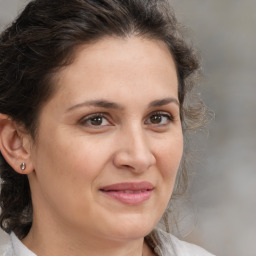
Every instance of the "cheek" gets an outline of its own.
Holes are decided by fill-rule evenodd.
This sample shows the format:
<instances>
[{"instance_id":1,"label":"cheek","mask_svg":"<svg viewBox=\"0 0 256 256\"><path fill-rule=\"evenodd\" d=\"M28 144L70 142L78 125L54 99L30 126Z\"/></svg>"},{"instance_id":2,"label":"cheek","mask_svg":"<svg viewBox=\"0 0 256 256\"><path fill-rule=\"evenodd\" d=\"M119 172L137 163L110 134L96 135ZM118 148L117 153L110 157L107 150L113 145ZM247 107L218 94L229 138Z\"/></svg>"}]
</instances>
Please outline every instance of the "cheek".
<instances>
[{"instance_id":1,"label":"cheek","mask_svg":"<svg viewBox=\"0 0 256 256\"><path fill-rule=\"evenodd\" d=\"M178 168L179 167L183 152L183 137L182 132L181 134L177 134L177 136L173 137L168 140L166 139L159 149L159 153L158 157L160 158L160 162L166 175L171 175L176 172L177 172Z\"/></svg>"},{"instance_id":2,"label":"cheek","mask_svg":"<svg viewBox=\"0 0 256 256\"><path fill-rule=\"evenodd\" d=\"M162 198L168 202L171 196L173 190L181 160L183 153L183 137L182 133L178 133L177 136L165 140L159 148L158 153L159 151L158 158L158 169L161 173L162 179L161 185L162 191Z\"/></svg>"},{"instance_id":3,"label":"cheek","mask_svg":"<svg viewBox=\"0 0 256 256\"><path fill-rule=\"evenodd\" d=\"M58 137L55 137L54 143L47 141L42 142L37 150L35 157L36 167L35 165L36 180L34 180L32 189L35 194L38 201L43 202L48 205L53 209L56 209L59 214L63 214L62 210L68 205L70 209L67 213L71 211L75 214L76 211L85 210L89 211L88 205L81 203L92 200L93 190L93 182L99 175L101 170L103 159L99 157L100 151L94 150L87 144L76 141L77 143L73 141L69 143L64 143L63 140L58 140Z\"/></svg>"},{"instance_id":4,"label":"cheek","mask_svg":"<svg viewBox=\"0 0 256 256\"><path fill-rule=\"evenodd\" d=\"M63 184L63 186L70 184L78 187L83 184L92 182L100 173L106 163L109 159L110 155L109 149L111 148L106 141L102 140L100 136L86 136L79 131L74 129L70 130L69 127L58 127L58 129L53 125L49 128L42 127L38 143L39 147L35 150L34 158L35 168L38 173L39 178L43 181L45 179L49 181L55 182L57 184ZM47 136L49 130L52 130L52 136Z\"/></svg>"}]
</instances>

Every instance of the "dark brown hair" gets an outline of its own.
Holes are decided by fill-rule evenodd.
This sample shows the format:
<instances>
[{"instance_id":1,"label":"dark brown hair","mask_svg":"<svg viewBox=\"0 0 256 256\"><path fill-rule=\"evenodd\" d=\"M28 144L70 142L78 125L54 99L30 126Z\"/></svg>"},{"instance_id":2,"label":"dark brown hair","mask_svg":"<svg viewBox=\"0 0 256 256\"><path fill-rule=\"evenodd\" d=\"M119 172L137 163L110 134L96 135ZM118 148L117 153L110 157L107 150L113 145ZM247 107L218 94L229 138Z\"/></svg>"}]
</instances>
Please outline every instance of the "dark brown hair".
<instances>
[{"instance_id":1,"label":"dark brown hair","mask_svg":"<svg viewBox=\"0 0 256 256\"><path fill-rule=\"evenodd\" d=\"M42 105L53 95L55 89L53 78L60 68L70 64L78 46L95 42L106 36L120 37L124 38L132 35L160 40L166 43L176 63L179 84L178 93L181 109L181 116L184 133L190 127L197 125L202 119L204 109L202 103L198 101L193 105L187 105L186 101L194 85L192 75L196 73L199 67L198 61L192 50L186 43L179 33L177 21L167 0L34 0L29 3L17 19L1 34L0 41L0 113L6 114L15 121L23 125L35 140L36 135L38 119ZM31 228L33 212L29 183L26 175L20 175L12 169L1 155L0 175L2 180L0 202L2 210L0 217L1 227L7 232L14 231L19 238L25 237ZM186 189L186 169L181 167L177 179L176 194Z\"/></svg>"}]
</instances>

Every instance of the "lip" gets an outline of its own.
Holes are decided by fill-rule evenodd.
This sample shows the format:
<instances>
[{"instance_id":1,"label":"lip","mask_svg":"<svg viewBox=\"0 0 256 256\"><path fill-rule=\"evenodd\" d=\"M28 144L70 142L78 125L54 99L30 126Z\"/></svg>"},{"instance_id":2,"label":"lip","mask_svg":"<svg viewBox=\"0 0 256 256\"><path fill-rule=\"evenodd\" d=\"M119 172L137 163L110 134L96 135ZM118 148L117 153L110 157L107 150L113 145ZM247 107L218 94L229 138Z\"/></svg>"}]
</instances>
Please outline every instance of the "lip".
<instances>
[{"instance_id":1,"label":"lip","mask_svg":"<svg viewBox=\"0 0 256 256\"><path fill-rule=\"evenodd\" d=\"M146 201L150 198L154 189L154 187L152 183L148 182L128 182L124 183L119 183L106 186L100 188L100 191L111 198L125 204L132 205L137 205L141 204Z\"/></svg>"}]
</instances>

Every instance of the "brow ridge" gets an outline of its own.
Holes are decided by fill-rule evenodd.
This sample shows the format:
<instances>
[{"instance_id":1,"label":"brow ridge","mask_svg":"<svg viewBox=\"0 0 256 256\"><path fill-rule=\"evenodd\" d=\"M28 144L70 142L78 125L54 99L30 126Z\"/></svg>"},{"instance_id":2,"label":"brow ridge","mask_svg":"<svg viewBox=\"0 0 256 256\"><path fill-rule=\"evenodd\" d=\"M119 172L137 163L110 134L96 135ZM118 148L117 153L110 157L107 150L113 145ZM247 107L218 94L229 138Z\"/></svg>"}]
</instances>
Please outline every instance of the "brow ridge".
<instances>
[{"instance_id":1,"label":"brow ridge","mask_svg":"<svg viewBox=\"0 0 256 256\"><path fill-rule=\"evenodd\" d=\"M99 100L93 100L87 101L74 105L67 109L67 112L77 108L82 107L88 106L89 107L91 106L104 108L108 109L112 109L123 110L124 108L123 106L117 103L101 99ZM178 105L179 107L179 103L177 99L170 97L172 98L167 98L155 100L148 104L149 108L158 107L172 103L174 103Z\"/></svg>"}]
</instances>

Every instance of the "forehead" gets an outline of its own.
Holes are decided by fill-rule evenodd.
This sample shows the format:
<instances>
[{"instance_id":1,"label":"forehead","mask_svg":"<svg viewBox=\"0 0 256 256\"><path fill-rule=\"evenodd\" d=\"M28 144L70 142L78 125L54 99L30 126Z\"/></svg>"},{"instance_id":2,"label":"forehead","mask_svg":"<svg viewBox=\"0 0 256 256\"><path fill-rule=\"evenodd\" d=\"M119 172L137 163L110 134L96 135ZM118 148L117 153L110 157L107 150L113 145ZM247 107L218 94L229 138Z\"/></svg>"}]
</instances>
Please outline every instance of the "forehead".
<instances>
[{"instance_id":1,"label":"forehead","mask_svg":"<svg viewBox=\"0 0 256 256\"><path fill-rule=\"evenodd\" d=\"M73 62L68 66L59 71L57 75L56 85L60 92L66 91L69 96L73 95L77 97L83 97L83 92L91 93L98 96L106 94L116 94L118 88L118 93L129 90L129 92L135 95L138 90L142 89L145 91L154 89L155 93L163 91L170 90L176 93L178 85L175 63L167 46L161 41L135 37L127 38L105 38L91 44L83 45L77 48L75 52Z\"/></svg>"}]
</instances>

